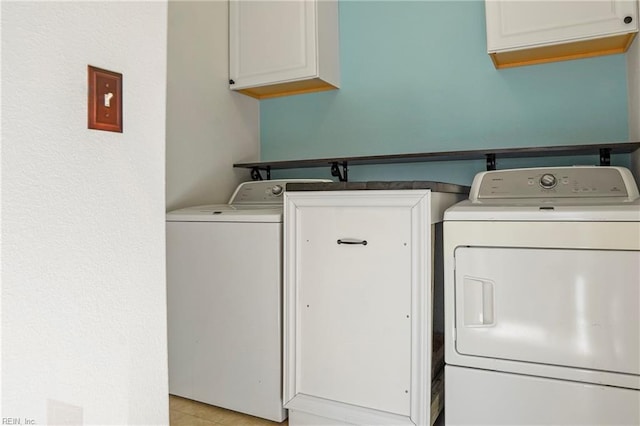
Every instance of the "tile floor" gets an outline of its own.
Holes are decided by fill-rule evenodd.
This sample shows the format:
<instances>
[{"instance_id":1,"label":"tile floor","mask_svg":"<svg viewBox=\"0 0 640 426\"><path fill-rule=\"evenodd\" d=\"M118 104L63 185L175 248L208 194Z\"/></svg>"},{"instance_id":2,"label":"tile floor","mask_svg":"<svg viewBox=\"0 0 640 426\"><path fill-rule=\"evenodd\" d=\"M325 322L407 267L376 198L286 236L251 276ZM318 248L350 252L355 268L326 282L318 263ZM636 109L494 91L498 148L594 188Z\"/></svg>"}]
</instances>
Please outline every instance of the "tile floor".
<instances>
[{"instance_id":1,"label":"tile floor","mask_svg":"<svg viewBox=\"0 0 640 426\"><path fill-rule=\"evenodd\" d=\"M170 417L170 426L177 426L265 426L288 425L287 419L281 423L272 422L267 420L209 405L176 396L169 395Z\"/></svg>"}]
</instances>

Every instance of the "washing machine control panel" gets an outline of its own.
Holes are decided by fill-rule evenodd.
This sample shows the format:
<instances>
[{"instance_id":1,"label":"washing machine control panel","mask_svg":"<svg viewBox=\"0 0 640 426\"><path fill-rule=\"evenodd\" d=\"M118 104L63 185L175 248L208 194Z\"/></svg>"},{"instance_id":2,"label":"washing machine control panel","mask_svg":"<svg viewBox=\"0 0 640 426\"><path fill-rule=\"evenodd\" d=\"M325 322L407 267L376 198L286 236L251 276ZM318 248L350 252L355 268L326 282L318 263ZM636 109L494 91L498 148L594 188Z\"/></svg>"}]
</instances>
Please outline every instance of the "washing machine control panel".
<instances>
[{"instance_id":1,"label":"washing machine control panel","mask_svg":"<svg viewBox=\"0 0 640 426\"><path fill-rule=\"evenodd\" d=\"M546 189L550 189L555 187L556 186L558 181L554 174L548 173L544 173L540 178L539 182L541 187Z\"/></svg>"},{"instance_id":2,"label":"washing machine control panel","mask_svg":"<svg viewBox=\"0 0 640 426\"><path fill-rule=\"evenodd\" d=\"M286 184L293 182L330 182L330 180L320 179L282 179L278 180L269 180L245 182L239 185L228 203L234 205L244 205L248 204L253 205L272 205L283 206L283 196L286 191Z\"/></svg>"},{"instance_id":3,"label":"washing machine control panel","mask_svg":"<svg viewBox=\"0 0 640 426\"><path fill-rule=\"evenodd\" d=\"M637 197L638 190L629 171L619 167L605 167L578 166L574 167L540 168L488 171L478 174L474 180L470 196L472 200L492 199L575 198L585 197L592 198L608 198L612 197L628 199L633 199Z\"/></svg>"}]
</instances>

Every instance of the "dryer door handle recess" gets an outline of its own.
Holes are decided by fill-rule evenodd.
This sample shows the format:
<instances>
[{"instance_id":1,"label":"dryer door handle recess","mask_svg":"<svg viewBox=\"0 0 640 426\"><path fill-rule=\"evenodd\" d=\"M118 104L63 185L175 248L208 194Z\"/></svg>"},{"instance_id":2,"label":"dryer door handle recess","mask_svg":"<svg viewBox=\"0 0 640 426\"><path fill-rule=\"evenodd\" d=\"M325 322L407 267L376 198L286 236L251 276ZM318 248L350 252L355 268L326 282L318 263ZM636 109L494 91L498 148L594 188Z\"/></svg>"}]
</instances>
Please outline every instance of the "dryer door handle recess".
<instances>
[{"instance_id":1,"label":"dryer door handle recess","mask_svg":"<svg viewBox=\"0 0 640 426\"><path fill-rule=\"evenodd\" d=\"M479 278L465 276L463 279L463 299L464 325L468 327L474 327L493 326L495 323L494 306L494 285L493 281Z\"/></svg>"},{"instance_id":2,"label":"dryer door handle recess","mask_svg":"<svg viewBox=\"0 0 640 426\"><path fill-rule=\"evenodd\" d=\"M338 239L337 242L338 245L346 244L347 245L361 245L365 246L368 244L367 240L355 239L345 238L343 239Z\"/></svg>"}]
</instances>

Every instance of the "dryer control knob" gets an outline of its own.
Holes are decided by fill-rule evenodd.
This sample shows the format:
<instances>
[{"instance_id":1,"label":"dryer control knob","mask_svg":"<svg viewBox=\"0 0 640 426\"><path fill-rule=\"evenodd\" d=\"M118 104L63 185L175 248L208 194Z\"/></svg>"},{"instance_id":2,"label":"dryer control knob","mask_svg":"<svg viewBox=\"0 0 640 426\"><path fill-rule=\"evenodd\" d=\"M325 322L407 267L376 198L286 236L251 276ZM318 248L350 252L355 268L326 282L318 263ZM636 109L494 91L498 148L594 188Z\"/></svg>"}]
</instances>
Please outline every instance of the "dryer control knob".
<instances>
[{"instance_id":1,"label":"dryer control knob","mask_svg":"<svg viewBox=\"0 0 640 426\"><path fill-rule=\"evenodd\" d=\"M284 187L281 185L276 185L271 188L271 193L276 196L278 196L282 194L284 190Z\"/></svg>"},{"instance_id":2,"label":"dryer control knob","mask_svg":"<svg viewBox=\"0 0 640 426\"><path fill-rule=\"evenodd\" d=\"M556 186L557 185L557 181L556 177L552 174L543 174L540 179L540 185L541 187L546 189L550 189Z\"/></svg>"}]
</instances>

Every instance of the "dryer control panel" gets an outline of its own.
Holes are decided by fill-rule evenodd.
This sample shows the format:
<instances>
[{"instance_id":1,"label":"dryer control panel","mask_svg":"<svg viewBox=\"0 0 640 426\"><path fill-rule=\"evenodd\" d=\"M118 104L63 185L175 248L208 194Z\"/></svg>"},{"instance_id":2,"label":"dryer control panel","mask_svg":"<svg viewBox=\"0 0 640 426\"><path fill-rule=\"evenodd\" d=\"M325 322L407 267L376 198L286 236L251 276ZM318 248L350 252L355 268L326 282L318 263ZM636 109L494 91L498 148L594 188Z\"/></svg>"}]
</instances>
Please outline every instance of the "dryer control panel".
<instances>
[{"instance_id":1,"label":"dryer control panel","mask_svg":"<svg viewBox=\"0 0 640 426\"><path fill-rule=\"evenodd\" d=\"M476 175L472 185L470 196L470 201L517 199L583 198L610 198L619 201L632 201L638 198L638 189L629 170L621 167L586 166L577 166L573 167L557 167L502 170L483 172Z\"/></svg>"}]
</instances>

